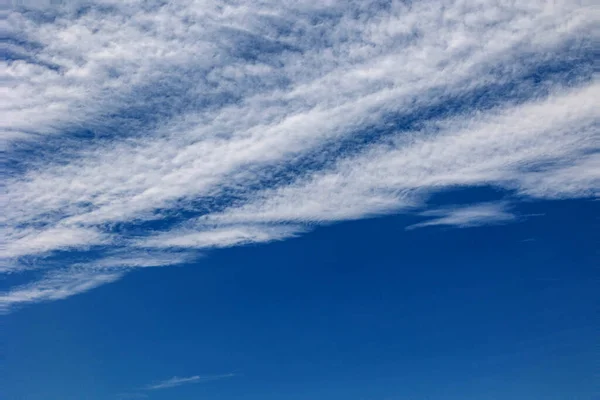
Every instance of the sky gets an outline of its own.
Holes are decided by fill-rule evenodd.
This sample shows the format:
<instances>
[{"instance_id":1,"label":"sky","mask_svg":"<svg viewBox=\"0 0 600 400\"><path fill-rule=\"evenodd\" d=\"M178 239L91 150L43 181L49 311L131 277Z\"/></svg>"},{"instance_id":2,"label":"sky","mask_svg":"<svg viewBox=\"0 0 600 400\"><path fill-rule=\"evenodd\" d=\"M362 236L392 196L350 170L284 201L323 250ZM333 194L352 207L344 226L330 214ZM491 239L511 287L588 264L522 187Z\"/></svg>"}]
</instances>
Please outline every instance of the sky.
<instances>
[{"instance_id":1,"label":"sky","mask_svg":"<svg viewBox=\"0 0 600 400\"><path fill-rule=\"evenodd\" d=\"M12 400L206 399L479 400L597 400L597 365L600 166L597 55L593 1L425 0L421 1L195 0L25 0L2 5L0 61L0 145L2 149L2 244L0 248L1 398Z\"/></svg>"}]
</instances>

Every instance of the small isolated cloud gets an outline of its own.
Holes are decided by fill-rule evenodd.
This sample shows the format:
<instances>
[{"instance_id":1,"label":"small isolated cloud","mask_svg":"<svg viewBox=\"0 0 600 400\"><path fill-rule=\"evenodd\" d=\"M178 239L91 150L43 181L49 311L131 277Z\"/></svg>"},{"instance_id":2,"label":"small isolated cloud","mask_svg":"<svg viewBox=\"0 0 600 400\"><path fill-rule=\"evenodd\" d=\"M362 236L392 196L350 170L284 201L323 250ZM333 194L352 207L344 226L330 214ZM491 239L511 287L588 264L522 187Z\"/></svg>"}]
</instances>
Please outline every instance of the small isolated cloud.
<instances>
[{"instance_id":1,"label":"small isolated cloud","mask_svg":"<svg viewBox=\"0 0 600 400\"><path fill-rule=\"evenodd\" d=\"M463 228L504 223L512 221L517 218L514 214L507 209L507 204L503 202L498 202L494 203L486 203L450 208L442 208L423 212L419 215L435 218L409 226L405 229L413 229L440 225L453 226Z\"/></svg>"},{"instance_id":2,"label":"small isolated cloud","mask_svg":"<svg viewBox=\"0 0 600 400\"><path fill-rule=\"evenodd\" d=\"M171 388L189 384L203 383L208 382L220 380L230 378L236 375L232 373L227 374L217 375L203 375L205 376L198 375L187 377L173 377L164 381L160 382L150 385L145 388L147 390L157 390Z\"/></svg>"}]
</instances>

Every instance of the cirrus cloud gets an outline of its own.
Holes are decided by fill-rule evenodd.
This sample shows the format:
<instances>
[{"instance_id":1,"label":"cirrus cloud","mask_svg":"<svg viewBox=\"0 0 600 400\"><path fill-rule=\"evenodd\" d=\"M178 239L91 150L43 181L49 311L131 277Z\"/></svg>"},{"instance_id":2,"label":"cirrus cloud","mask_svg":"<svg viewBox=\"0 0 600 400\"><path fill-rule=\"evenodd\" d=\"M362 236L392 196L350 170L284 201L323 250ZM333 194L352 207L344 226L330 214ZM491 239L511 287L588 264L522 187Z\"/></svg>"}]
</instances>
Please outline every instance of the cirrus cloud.
<instances>
[{"instance_id":1,"label":"cirrus cloud","mask_svg":"<svg viewBox=\"0 0 600 400\"><path fill-rule=\"evenodd\" d=\"M458 0L317 2L299 1L221 2L188 0L169 3L102 0L91 5L78 2L52 7L16 7L5 12L6 56L0 64L0 77L5 84L0 105L0 130L4 155L2 272L12 275L26 270L38 279L10 287L2 296L2 308L8 310L20 304L64 298L115 280L135 267L176 265L196 259L199 251L287 239L326 223L396 212L423 212L428 197L440 190L472 186L494 186L511 194L509 200L596 197L600 186L596 100L600 91L594 68L596 31L589 3L574 1L533 1L517 5L495 0L462 1ZM484 220L510 221L510 214L485 204L471 209L424 210L436 218L417 225L473 225Z\"/></svg>"}]
</instances>

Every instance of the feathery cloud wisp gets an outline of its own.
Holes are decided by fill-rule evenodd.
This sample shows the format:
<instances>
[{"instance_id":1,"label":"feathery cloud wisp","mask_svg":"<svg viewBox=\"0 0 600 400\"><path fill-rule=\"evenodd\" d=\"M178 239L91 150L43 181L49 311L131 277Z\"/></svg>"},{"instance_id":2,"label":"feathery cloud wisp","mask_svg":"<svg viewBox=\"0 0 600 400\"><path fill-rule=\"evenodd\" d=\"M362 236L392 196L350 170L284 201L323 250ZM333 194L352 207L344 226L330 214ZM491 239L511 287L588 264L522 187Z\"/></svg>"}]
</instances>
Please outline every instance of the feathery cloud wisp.
<instances>
[{"instance_id":1,"label":"feathery cloud wisp","mask_svg":"<svg viewBox=\"0 0 600 400\"><path fill-rule=\"evenodd\" d=\"M508 210L506 203L485 203L458 207L451 207L425 211L419 215L433 218L426 221L408 226L406 229L413 229L431 226L443 225L461 227L471 227L509 222L515 220L516 216Z\"/></svg>"},{"instance_id":2,"label":"feathery cloud wisp","mask_svg":"<svg viewBox=\"0 0 600 400\"><path fill-rule=\"evenodd\" d=\"M164 381L151 385L150 385L145 389L149 390L155 390L171 388L187 384L201 383L219 380L230 378L236 375L231 373L230 374L214 375L203 375L205 376L198 375L187 377L174 377Z\"/></svg>"}]
</instances>

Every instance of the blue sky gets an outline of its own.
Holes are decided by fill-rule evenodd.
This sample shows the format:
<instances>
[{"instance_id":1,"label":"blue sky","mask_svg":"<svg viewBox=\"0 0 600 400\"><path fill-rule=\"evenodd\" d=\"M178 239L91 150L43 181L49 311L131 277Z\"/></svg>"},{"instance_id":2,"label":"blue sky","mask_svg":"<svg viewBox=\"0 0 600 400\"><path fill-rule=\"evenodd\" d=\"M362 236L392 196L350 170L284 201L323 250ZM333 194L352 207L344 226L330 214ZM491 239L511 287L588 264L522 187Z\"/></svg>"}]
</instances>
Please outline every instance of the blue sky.
<instances>
[{"instance_id":1,"label":"blue sky","mask_svg":"<svg viewBox=\"0 0 600 400\"><path fill-rule=\"evenodd\" d=\"M0 75L5 88L0 105L0 128L3 153L3 219L0 273L3 353L2 396L11 399L312 399L385 400L483 399L588 400L598 396L594 381L597 284L600 166L597 101L600 91L595 70L593 14L587 1L534 1L516 5L498 1L213 1L23 1L2 11L5 22Z\"/></svg>"}]
</instances>

